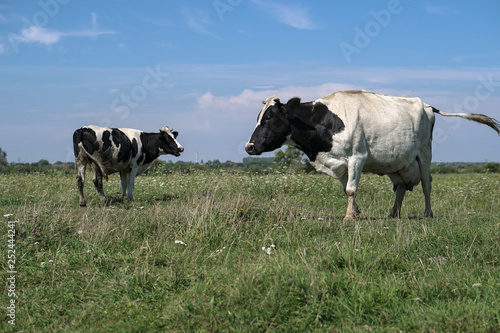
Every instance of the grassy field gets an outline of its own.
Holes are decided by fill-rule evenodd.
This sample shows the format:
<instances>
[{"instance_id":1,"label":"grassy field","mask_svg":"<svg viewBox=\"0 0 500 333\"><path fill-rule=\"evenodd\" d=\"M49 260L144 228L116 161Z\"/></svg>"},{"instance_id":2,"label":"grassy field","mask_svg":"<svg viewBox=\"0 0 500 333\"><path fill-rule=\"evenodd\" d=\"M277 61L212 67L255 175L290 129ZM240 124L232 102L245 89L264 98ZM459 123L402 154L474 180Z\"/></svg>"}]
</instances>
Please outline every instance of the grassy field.
<instances>
[{"instance_id":1,"label":"grassy field","mask_svg":"<svg viewBox=\"0 0 500 333\"><path fill-rule=\"evenodd\" d=\"M180 332L494 332L500 331L500 174L435 175L433 183L433 219L423 219L424 203L420 185L407 195L400 220L386 219L394 199L389 178L372 175L363 175L357 201L362 212L361 220L343 222L347 202L339 182L322 175L271 174L267 175L233 174L214 171L139 177L136 182L133 202L121 201L119 176L114 174L104 186L113 203L102 208L88 172L86 186L87 208L79 208L75 177L71 175L0 175L1 260L2 278L0 301L5 312L10 303L7 259L9 247L8 221L17 221L15 229L15 327L6 315L0 325L0 331L146 332L151 331Z\"/></svg>"}]
</instances>

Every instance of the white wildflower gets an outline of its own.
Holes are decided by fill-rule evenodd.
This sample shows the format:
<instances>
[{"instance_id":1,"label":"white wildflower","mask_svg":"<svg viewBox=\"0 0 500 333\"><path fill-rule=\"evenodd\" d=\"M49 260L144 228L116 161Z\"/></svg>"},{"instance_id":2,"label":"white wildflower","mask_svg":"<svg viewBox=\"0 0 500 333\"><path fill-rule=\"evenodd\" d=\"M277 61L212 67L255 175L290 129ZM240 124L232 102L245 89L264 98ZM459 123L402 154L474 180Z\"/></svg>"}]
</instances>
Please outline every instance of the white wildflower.
<instances>
[{"instance_id":1,"label":"white wildflower","mask_svg":"<svg viewBox=\"0 0 500 333\"><path fill-rule=\"evenodd\" d=\"M265 246L263 247L262 248L263 251L267 253L265 254L271 255L272 251L273 248L274 250L275 246L274 244L271 244L270 247L266 248Z\"/></svg>"},{"instance_id":2,"label":"white wildflower","mask_svg":"<svg viewBox=\"0 0 500 333\"><path fill-rule=\"evenodd\" d=\"M4 217L9 217L15 215L13 214L5 214Z\"/></svg>"},{"instance_id":3,"label":"white wildflower","mask_svg":"<svg viewBox=\"0 0 500 333\"><path fill-rule=\"evenodd\" d=\"M221 248L223 249L219 249L212 253L212 256L216 256L222 253L224 249L225 251L226 247Z\"/></svg>"}]
</instances>

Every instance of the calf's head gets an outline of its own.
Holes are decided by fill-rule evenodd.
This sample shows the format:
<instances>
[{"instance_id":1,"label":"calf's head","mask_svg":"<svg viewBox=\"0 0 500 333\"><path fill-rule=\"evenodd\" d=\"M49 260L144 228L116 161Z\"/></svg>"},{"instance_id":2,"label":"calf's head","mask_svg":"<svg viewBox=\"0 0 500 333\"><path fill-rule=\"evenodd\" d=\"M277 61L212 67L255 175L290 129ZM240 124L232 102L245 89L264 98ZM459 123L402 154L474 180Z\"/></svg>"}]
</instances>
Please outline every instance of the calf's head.
<instances>
[{"instance_id":1,"label":"calf's head","mask_svg":"<svg viewBox=\"0 0 500 333\"><path fill-rule=\"evenodd\" d=\"M171 129L167 127L163 127L160 131L159 144L159 149L165 154L171 154L176 156L180 156L180 153L184 151L184 148L178 143L176 139L178 135L178 132Z\"/></svg>"},{"instance_id":2,"label":"calf's head","mask_svg":"<svg viewBox=\"0 0 500 333\"><path fill-rule=\"evenodd\" d=\"M256 127L249 141L246 145L246 152L251 155L259 155L264 152L268 152L279 148L284 144L291 132L290 122L287 118L286 109L287 105L281 103L279 99L273 96L263 102L265 105L259 114Z\"/></svg>"}]
</instances>

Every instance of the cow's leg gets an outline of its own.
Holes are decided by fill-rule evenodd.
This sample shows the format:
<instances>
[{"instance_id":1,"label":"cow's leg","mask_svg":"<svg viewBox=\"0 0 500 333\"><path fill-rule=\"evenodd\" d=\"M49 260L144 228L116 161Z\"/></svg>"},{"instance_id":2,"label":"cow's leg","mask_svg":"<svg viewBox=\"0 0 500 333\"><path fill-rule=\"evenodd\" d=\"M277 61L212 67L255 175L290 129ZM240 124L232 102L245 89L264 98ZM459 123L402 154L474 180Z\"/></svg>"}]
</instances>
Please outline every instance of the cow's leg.
<instances>
[{"instance_id":1,"label":"cow's leg","mask_svg":"<svg viewBox=\"0 0 500 333\"><path fill-rule=\"evenodd\" d=\"M96 188L100 197L102 203L106 205L107 203L107 199L104 193L103 188L103 175L99 167L94 163L92 164L94 173L93 177L93 181Z\"/></svg>"},{"instance_id":2,"label":"cow's leg","mask_svg":"<svg viewBox=\"0 0 500 333\"><path fill-rule=\"evenodd\" d=\"M394 205L390 214L389 217L394 218L400 218L400 213L402 205L406 190L406 186L401 184L399 185L394 185L395 187L396 196Z\"/></svg>"},{"instance_id":3,"label":"cow's leg","mask_svg":"<svg viewBox=\"0 0 500 333\"><path fill-rule=\"evenodd\" d=\"M340 179L343 184L345 183L344 188L345 192L348 197L348 206L344 220L351 220L356 218L359 216L360 212L356 203L355 199L358 187L359 182L363 167L364 163L364 159L354 159L348 162L348 166L347 181Z\"/></svg>"},{"instance_id":4,"label":"cow's leg","mask_svg":"<svg viewBox=\"0 0 500 333\"><path fill-rule=\"evenodd\" d=\"M86 202L84 196L84 187L85 177L86 163L83 161L77 158L75 158L75 165L77 172L77 184L79 192L79 204L82 208L86 206Z\"/></svg>"},{"instance_id":5,"label":"cow's leg","mask_svg":"<svg viewBox=\"0 0 500 333\"><path fill-rule=\"evenodd\" d=\"M121 172L120 173L121 184L122 190L122 200L125 198L128 185L129 179L129 172L123 171Z\"/></svg>"},{"instance_id":6,"label":"cow's leg","mask_svg":"<svg viewBox=\"0 0 500 333\"><path fill-rule=\"evenodd\" d=\"M417 157L417 161L418 161L421 172L421 177L422 187L424 195L425 201L425 208L424 217L428 217L433 218L433 213L431 207L431 202L430 198L431 194L431 183L432 179L430 171L431 156L430 149L426 149L429 151L421 153L421 155Z\"/></svg>"}]
</instances>

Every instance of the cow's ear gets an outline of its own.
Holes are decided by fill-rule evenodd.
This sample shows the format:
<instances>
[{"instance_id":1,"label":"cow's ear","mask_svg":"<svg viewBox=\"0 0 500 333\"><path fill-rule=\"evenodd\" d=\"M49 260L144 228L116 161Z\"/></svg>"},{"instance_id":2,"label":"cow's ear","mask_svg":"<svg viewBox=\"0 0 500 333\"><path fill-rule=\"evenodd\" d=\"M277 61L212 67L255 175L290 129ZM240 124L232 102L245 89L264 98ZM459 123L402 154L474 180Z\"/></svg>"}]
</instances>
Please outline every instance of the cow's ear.
<instances>
[{"instance_id":1,"label":"cow's ear","mask_svg":"<svg viewBox=\"0 0 500 333\"><path fill-rule=\"evenodd\" d=\"M177 138L178 134L178 132L177 131L173 131L172 133L174 136L174 138Z\"/></svg>"},{"instance_id":2,"label":"cow's ear","mask_svg":"<svg viewBox=\"0 0 500 333\"><path fill-rule=\"evenodd\" d=\"M276 95L274 95L270 97L263 101L261 102L265 105L269 102L273 100L277 103L281 103L280 102L279 98L276 97Z\"/></svg>"},{"instance_id":3,"label":"cow's ear","mask_svg":"<svg viewBox=\"0 0 500 333\"><path fill-rule=\"evenodd\" d=\"M287 108L291 108L293 109L299 106L301 102L301 99L299 97L295 97L291 99L286 103Z\"/></svg>"},{"instance_id":4,"label":"cow's ear","mask_svg":"<svg viewBox=\"0 0 500 333\"><path fill-rule=\"evenodd\" d=\"M296 117L295 113L297 109L301 102L301 99L297 97L294 97L288 101L285 107L285 115L287 119L295 119Z\"/></svg>"}]
</instances>

